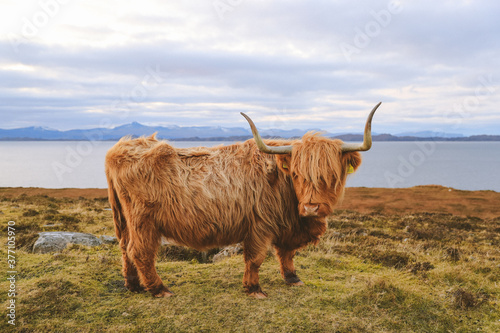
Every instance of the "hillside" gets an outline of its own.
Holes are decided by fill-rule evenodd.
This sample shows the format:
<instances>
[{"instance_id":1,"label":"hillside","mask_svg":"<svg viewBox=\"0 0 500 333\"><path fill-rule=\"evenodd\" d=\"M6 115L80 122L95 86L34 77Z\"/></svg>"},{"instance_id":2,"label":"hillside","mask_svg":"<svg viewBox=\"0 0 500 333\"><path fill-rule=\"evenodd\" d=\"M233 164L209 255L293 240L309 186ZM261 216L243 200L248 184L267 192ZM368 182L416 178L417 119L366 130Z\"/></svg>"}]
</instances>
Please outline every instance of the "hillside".
<instances>
[{"instance_id":1,"label":"hillside","mask_svg":"<svg viewBox=\"0 0 500 333\"><path fill-rule=\"evenodd\" d=\"M64 131L41 127L30 127L14 129L0 129L0 141L37 141L41 140L52 141L84 141L88 140L103 141L111 140L115 141L126 135L137 136L147 136L156 132L160 138L172 140L187 141L243 141L252 137L250 129L241 127L199 126L147 126L134 122L112 128L75 129ZM397 135L373 133L373 141L500 141L500 135L484 135L464 136L460 134L449 134L438 132L423 131L425 132L403 133ZM316 128L305 130L297 129L285 130L273 128L275 129L261 129L260 134L265 138L287 138L302 137L307 131L322 131ZM324 136L337 138L347 141L363 141L363 135L358 133L352 134L344 134L324 132Z\"/></svg>"}]
</instances>

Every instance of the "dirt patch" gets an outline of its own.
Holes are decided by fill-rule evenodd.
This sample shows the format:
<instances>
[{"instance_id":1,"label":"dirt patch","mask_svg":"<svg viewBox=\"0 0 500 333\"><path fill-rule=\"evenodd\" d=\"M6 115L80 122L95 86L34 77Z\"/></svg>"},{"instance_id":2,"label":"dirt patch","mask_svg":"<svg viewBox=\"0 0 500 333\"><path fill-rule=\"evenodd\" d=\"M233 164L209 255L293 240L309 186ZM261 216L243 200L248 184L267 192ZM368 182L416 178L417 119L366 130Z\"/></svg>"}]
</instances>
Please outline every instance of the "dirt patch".
<instances>
[{"instance_id":1,"label":"dirt patch","mask_svg":"<svg viewBox=\"0 0 500 333\"><path fill-rule=\"evenodd\" d=\"M461 288L458 288L450 293L455 307L459 308L464 310L473 308L481 305L489 299L489 295L485 293L475 293L465 290Z\"/></svg>"},{"instance_id":2,"label":"dirt patch","mask_svg":"<svg viewBox=\"0 0 500 333\"><path fill-rule=\"evenodd\" d=\"M485 219L490 219L500 217L500 193L492 191L462 191L440 186L418 186L416 187L398 189L378 188L347 188L344 200L337 208L357 211L363 213L370 213L383 211L386 214L398 214L416 212L447 213L462 217L473 216Z\"/></svg>"},{"instance_id":3,"label":"dirt patch","mask_svg":"<svg viewBox=\"0 0 500 333\"><path fill-rule=\"evenodd\" d=\"M77 198L81 197L88 198L98 198L107 197L107 189L98 189L94 188L86 189L79 189L73 188L57 189L35 188L26 188L18 187L16 188L0 188L0 196L10 198L18 197L24 194L24 195L33 196L37 195L46 196L57 198Z\"/></svg>"},{"instance_id":4,"label":"dirt patch","mask_svg":"<svg viewBox=\"0 0 500 333\"><path fill-rule=\"evenodd\" d=\"M434 267L430 262L417 262L409 266L409 271L414 274L416 274L422 272L426 272L431 270L435 268Z\"/></svg>"}]
</instances>

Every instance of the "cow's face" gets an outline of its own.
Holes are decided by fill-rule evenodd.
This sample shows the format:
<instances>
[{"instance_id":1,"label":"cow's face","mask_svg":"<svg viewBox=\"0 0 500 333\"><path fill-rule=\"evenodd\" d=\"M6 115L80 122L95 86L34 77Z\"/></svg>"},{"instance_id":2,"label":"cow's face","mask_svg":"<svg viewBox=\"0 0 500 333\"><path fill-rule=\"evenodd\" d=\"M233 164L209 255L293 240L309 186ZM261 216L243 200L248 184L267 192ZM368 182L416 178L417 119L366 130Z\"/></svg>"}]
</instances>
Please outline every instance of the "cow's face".
<instances>
[{"instance_id":1,"label":"cow's face","mask_svg":"<svg viewBox=\"0 0 500 333\"><path fill-rule=\"evenodd\" d=\"M294 189L299 202L298 210L301 216L314 216L323 217L333 212L334 206L343 195L346 178L348 173L357 169L361 162L359 151L366 151L370 149L372 144L371 127L372 118L381 103L378 103L371 111L366 121L363 139L361 144L345 143L339 140L333 140L322 137L317 134L308 133L299 141L295 141L283 146L268 146L262 139L253 121L245 114L241 113L247 120L251 128L256 145L260 151L269 154L275 154L277 163L280 170L292 178Z\"/></svg>"},{"instance_id":2,"label":"cow's face","mask_svg":"<svg viewBox=\"0 0 500 333\"><path fill-rule=\"evenodd\" d=\"M290 176L299 202L298 211L301 216L309 216L324 217L332 213L335 205L343 195L347 174L356 170L361 163L361 155L357 152L341 152L342 141L328 139L315 134L306 134L301 141L294 143L292 152L289 154L275 155L279 169Z\"/></svg>"}]
</instances>

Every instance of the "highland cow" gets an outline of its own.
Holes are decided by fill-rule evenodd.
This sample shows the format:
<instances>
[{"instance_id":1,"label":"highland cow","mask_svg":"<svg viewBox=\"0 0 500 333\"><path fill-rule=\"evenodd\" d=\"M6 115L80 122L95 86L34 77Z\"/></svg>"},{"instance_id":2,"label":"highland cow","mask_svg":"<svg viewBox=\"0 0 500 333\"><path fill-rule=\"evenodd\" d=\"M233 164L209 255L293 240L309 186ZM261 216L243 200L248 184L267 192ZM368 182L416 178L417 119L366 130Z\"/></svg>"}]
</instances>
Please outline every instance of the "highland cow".
<instances>
[{"instance_id":1,"label":"highland cow","mask_svg":"<svg viewBox=\"0 0 500 333\"><path fill-rule=\"evenodd\" d=\"M371 111L366 123L363 143L355 144L329 139L317 133L308 133L298 140L262 140L252 120L242 113L250 125L255 138L241 143L210 148L175 148L153 136L134 139L123 138L107 152L105 164L109 198L113 213L116 234L120 242L126 288L132 291L148 290L154 297L164 297L172 295L171 291L164 285L155 268L155 258L162 236L180 245L190 247L201 251L237 243L243 243L245 265L243 285L248 295L258 298L266 297L259 284L258 271L271 245L275 248L283 278L288 285L302 285L292 261L297 250L311 243L316 244L327 227L326 219L343 194L347 175L357 169L361 162L360 152L371 148L371 120L380 103Z\"/></svg>"}]
</instances>

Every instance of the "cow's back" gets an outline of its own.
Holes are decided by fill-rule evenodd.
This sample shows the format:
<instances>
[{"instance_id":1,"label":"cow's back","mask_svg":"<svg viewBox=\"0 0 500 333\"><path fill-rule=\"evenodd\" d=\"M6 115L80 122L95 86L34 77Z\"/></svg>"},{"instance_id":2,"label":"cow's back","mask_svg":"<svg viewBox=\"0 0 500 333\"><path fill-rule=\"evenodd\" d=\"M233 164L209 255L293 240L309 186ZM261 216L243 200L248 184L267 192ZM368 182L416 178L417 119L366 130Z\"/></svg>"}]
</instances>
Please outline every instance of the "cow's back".
<instances>
[{"instance_id":1,"label":"cow's back","mask_svg":"<svg viewBox=\"0 0 500 333\"><path fill-rule=\"evenodd\" d=\"M288 213L296 207L290 207L294 197L292 186L277 172L274 157L261 154L251 141L224 147L181 149L175 149L166 142L158 140L154 137L120 140L106 155L106 172L110 185L115 187L122 205L131 207L130 212L150 214L160 226L164 235L181 244L200 249L239 242L255 224L258 218L259 228L264 228L274 233L290 223Z\"/></svg>"}]
</instances>

